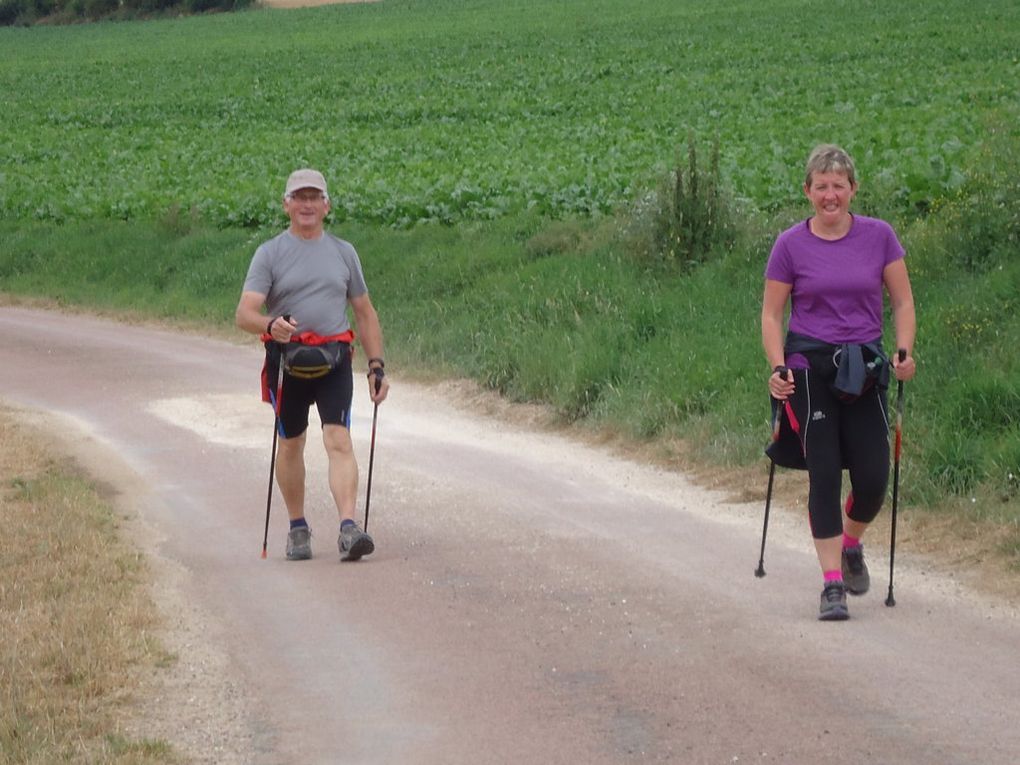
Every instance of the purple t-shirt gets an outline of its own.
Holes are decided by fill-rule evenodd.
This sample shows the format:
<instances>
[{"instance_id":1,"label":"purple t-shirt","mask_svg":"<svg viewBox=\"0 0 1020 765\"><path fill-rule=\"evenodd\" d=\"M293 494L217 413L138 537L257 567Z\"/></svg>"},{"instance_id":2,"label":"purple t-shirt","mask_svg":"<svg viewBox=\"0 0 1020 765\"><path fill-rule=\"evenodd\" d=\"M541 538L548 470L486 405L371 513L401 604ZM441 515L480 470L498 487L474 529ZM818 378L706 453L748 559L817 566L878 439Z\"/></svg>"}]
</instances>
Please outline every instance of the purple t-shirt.
<instances>
[{"instance_id":1,"label":"purple t-shirt","mask_svg":"<svg viewBox=\"0 0 1020 765\"><path fill-rule=\"evenodd\" d=\"M854 215L850 230L843 238L833 241L822 239L811 233L808 222L803 221L781 233L774 244L765 271L765 278L792 285L789 330L833 344L870 342L882 335L883 271L888 264L904 257L905 252L890 225L878 219Z\"/></svg>"}]
</instances>

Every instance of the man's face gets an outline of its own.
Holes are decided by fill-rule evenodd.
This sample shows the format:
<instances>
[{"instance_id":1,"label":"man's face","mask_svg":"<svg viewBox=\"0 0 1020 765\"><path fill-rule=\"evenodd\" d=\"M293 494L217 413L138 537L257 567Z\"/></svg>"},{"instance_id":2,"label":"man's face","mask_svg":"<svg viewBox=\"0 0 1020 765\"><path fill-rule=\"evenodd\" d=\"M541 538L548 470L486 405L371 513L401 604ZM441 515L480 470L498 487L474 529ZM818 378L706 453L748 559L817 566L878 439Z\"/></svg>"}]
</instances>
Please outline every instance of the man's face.
<instances>
[{"instance_id":1,"label":"man's face","mask_svg":"<svg viewBox=\"0 0 1020 765\"><path fill-rule=\"evenodd\" d=\"M313 188L297 189L284 199L284 208L293 225L299 229L311 230L321 227L324 219L329 210L329 203L321 191Z\"/></svg>"}]
</instances>

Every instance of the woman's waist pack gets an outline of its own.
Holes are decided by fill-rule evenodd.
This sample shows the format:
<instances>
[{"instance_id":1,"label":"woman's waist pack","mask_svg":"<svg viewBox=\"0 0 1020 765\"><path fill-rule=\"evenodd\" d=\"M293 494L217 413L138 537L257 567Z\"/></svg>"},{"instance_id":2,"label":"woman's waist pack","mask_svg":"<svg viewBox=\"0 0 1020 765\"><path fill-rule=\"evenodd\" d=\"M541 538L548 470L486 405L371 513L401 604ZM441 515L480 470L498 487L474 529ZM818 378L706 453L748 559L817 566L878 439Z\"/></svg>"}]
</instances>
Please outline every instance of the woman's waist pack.
<instances>
[{"instance_id":1,"label":"woman's waist pack","mask_svg":"<svg viewBox=\"0 0 1020 765\"><path fill-rule=\"evenodd\" d=\"M869 389L876 385L883 389L888 388L890 376L890 364L881 347L881 338L865 343L832 344L790 331L785 342L784 352L789 355L795 353L824 355L831 358L833 369L825 372L836 374L828 387L843 402L853 402Z\"/></svg>"}]
</instances>

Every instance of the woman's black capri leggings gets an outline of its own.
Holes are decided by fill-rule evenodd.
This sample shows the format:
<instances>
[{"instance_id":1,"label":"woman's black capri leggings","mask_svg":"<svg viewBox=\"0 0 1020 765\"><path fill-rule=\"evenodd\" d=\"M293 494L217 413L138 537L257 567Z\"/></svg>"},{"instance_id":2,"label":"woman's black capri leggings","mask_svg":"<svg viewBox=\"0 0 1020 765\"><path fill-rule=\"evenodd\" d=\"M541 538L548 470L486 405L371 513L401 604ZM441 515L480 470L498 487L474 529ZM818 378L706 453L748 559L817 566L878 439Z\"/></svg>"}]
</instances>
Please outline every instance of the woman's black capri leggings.
<instances>
[{"instance_id":1,"label":"woman's black capri leggings","mask_svg":"<svg viewBox=\"0 0 1020 765\"><path fill-rule=\"evenodd\" d=\"M875 385L851 402L842 401L830 387L837 373L830 354L806 354L811 369L794 370L796 389L789 401L791 424L798 432L806 459L809 477L809 493L808 506L812 535L815 539L825 539L840 535L843 530L842 512L840 508L842 469L848 469L852 490L847 501L847 514L851 519L870 524L880 511L887 489L890 453L886 390Z\"/></svg>"}]
</instances>

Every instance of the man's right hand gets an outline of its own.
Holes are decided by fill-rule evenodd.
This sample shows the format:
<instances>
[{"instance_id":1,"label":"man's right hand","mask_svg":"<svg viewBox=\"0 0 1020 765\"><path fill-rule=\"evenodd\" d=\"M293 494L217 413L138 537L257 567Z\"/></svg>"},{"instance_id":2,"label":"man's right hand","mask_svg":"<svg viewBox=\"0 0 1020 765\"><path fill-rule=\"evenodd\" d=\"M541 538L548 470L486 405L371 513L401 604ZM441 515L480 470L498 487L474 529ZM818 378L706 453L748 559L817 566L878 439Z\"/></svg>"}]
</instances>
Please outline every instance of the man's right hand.
<instances>
[{"instance_id":1,"label":"man's right hand","mask_svg":"<svg viewBox=\"0 0 1020 765\"><path fill-rule=\"evenodd\" d=\"M295 332L298 324L298 322L289 315L274 318L270 328L270 333L274 341L281 343L286 343L290 341L291 337Z\"/></svg>"}]
</instances>

